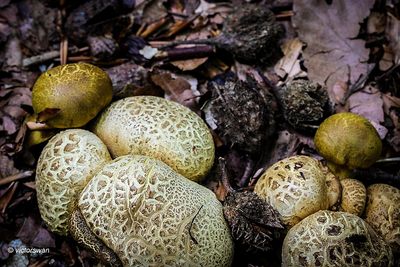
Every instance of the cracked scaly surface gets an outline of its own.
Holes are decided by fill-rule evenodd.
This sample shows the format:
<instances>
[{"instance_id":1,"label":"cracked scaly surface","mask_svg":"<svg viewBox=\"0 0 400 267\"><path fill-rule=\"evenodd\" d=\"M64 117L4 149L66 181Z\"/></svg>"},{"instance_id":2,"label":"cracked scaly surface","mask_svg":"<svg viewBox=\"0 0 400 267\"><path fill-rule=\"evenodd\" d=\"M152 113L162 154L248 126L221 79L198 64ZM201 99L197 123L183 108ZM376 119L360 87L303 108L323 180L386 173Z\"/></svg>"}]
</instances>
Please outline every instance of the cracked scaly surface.
<instances>
[{"instance_id":1,"label":"cracked scaly surface","mask_svg":"<svg viewBox=\"0 0 400 267\"><path fill-rule=\"evenodd\" d=\"M190 179L196 181L202 180L211 168L214 161L214 145L212 137L206 125L199 116L187 108L179 104L159 97L149 96L137 96L135 97L129 97L112 103L101 115L95 125L93 131L97 135L104 141L114 158L124 155L131 154L136 154L149 156L161 160L172 168L177 172Z\"/></svg>"},{"instance_id":2,"label":"cracked scaly surface","mask_svg":"<svg viewBox=\"0 0 400 267\"><path fill-rule=\"evenodd\" d=\"M233 254L233 245L228 227L223 216L222 206L210 190L176 173L169 167L162 162L145 156L127 155L116 159L103 167L88 184L83 191L79 200L79 205L81 212L90 228L103 242L117 254L124 266L230 266Z\"/></svg>"},{"instance_id":3,"label":"cracked scaly surface","mask_svg":"<svg viewBox=\"0 0 400 267\"><path fill-rule=\"evenodd\" d=\"M36 171L36 185L38 204L41 215L45 222L53 232L63 235L68 234L68 218L73 210L80 192L90 179L103 164L112 159L106 147L99 138L89 131L77 129L63 131L53 137L45 146L39 158Z\"/></svg>"}]
</instances>

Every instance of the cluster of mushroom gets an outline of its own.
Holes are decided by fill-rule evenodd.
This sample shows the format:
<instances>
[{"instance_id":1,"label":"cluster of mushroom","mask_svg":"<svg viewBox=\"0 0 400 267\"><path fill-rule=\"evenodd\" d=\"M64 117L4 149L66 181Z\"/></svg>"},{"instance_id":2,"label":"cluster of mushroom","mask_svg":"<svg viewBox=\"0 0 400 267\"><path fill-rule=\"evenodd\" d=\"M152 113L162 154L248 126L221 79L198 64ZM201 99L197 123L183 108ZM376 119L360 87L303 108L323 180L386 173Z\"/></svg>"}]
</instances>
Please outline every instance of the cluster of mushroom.
<instances>
[{"instance_id":1,"label":"cluster of mushroom","mask_svg":"<svg viewBox=\"0 0 400 267\"><path fill-rule=\"evenodd\" d=\"M112 103L95 119L90 131L82 129L68 129L60 132L49 140L39 158L36 175L37 198L41 216L51 231L63 235L71 234L78 242L90 249L102 260L114 266L195 266L200 263L206 266L230 266L233 255L233 245L229 229L223 216L222 205L211 191L196 182L203 179L212 166L214 159L214 143L208 128L199 116L185 107L162 98L149 96L139 96L126 98ZM112 88L108 77L103 75L102 70L89 64L78 63L57 67L41 75L33 89L33 103L36 116L47 109L60 108L59 114L45 123L60 128L80 127L95 117L100 110L92 109L93 102L110 93ZM94 111L88 117L76 119L71 115L82 109ZM60 94L71 103L57 105ZM100 85L96 85L97 78L92 77L102 77ZM65 85L60 77L69 82ZM86 90L82 97L82 90Z\"/></svg>"},{"instance_id":2,"label":"cluster of mushroom","mask_svg":"<svg viewBox=\"0 0 400 267\"><path fill-rule=\"evenodd\" d=\"M384 184L376 184L365 188L362 182L344 175L354 168L366 168L377 160L381 152L381 142L378 135L372 125L363 117L349 113L339 113L328 118L320 126L315 137L315 144L318 151L329 163L330 170L323 166L321 162L309 156L295 156L284 159L274 164L265 171L256 183L254 191L261 197L266 200L280 213L283 223L287 226L288 232L283 243L282 256L282 266L393 266L393 252L399 253L400 235L400 189Z\"/></svg>"}]
</instances>

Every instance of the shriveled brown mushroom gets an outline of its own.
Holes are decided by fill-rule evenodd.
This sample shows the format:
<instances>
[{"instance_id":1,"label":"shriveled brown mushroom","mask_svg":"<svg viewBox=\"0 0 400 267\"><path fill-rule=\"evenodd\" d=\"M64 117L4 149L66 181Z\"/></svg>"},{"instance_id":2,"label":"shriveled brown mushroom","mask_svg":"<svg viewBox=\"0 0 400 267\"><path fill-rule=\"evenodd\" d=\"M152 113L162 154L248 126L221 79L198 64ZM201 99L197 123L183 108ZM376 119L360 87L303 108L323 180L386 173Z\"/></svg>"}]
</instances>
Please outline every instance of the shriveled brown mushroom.
<instances>
[{"instance_id":1,"label":"shriveled brown mushroom","mask_svg":"<svg viewBox=\"0 0 400 267\"><path fill-rule=\"evenodd\" d=\"M390 244L394 252L400 253L400 190L392 186L385 184L375 184L367 187L367 202L365 212L365 219L372 227L375 230Z\"/></svg>"},{"instance_id":2,"label":"shriveled brown mushroom","mask_svg":"<svg viewBox=\"0 0 400 267\"><path fill-rule=\"evenodd\" d=\"M393 255L390 247L367 223L357 216L346 212L338 212L323 210L312 214L290 229L284 240L282 254L282 266L288 267L313 266L323 266L327 267L334 266L380 266L384 267L393 266Z\"/></svg>"}]
</instances>

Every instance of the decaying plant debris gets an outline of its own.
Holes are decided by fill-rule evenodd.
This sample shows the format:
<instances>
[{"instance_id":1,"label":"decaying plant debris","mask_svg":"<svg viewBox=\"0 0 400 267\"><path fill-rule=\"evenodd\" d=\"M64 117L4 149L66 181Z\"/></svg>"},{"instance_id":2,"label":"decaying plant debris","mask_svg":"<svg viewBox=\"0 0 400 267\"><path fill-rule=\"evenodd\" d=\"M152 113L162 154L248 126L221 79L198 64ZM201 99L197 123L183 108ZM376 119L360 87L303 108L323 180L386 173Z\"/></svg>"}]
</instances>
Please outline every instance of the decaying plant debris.
<instances>
[{"instance_id":1,"label":"decaying plant debris","mask_svg":"<svg viewBox=\"0 0 400 267\"><path fill-rule=\"evenodd\" d=\"M382 156L371 168L352 170L352 176L367 186L377 183L386 183L400 189L400 170L398 162L400 157L400 49L399 45L400 9L398 1L392 0L319 1L315 0L281 1L257 0L253 1L237 0L216 1L208 0L185 1L181 0L104 0L66 1L0 0L0 266L93 266L100 263L92 253L76 244L72 239L53 234L42 221L38 208L35 187L35 171L37 160L47 138L60 130L56 129L41 132L29 130L27 122L33 114L31 90L40 73L62 64L77 62L88 62L105 70L113 83L113 101L130 96L145 95L161 96L185 105L202 117L212 133L216 147L214 168L203 183L223 202L225 217L231 229L236 248L233 266L279 266L281 262L281 248L286 232L276 211L252 191L263 171L276 162L289 156L303 154L322 160L315 149L313 139L315 131L323 120L330 115L339 112L352 112L366 117L376 129L383 144ZM9 248L49 248L46 253L28 254L13 253ZM37 122L47 116L57 116L57 110L47 110ZM396 265L400 262L399 255L395 254ZM219 156L225 159L218 163Z\"/></svg>"}]
</instances>

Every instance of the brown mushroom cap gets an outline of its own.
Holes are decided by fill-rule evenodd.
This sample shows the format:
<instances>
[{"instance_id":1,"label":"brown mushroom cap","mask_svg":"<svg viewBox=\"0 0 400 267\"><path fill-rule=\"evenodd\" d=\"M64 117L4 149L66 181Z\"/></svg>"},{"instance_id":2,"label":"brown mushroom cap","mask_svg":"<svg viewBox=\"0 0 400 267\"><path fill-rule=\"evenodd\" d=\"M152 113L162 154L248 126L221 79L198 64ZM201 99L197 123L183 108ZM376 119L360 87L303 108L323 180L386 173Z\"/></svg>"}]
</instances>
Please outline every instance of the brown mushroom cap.
<instances>
[{"instance_id":1,"label":"brown mushroom cap","mask_svg":"<svg viewBox=\"0 0 400 267\"><path fill-rule=\"evenodd\" d=\"M79 208L89 227L106 245L116 253L124 266L214 266L218 267L230 266L233 255L233 243L231 239L229 228L223 216L222 206L212 191L178 174L163 162L145 156L127 155L118 158L107 164L95 175L82 192L79 201Z\"/></svg>"},{"instance_id":2,"label":"brown mushroom cap","mask_svg":"<svg viewBox=\"0 0 400 267\"><path fill-rule=\"evenodd\" d=\"M351 169L358 168L366 168L373 164L380 156L382 148L382 144L378 134L370 122L365 118L359 115L351 113L339 113L331 116L322 122L317 131L314 140L317 151L327 160L338 165L346 166Z\"/></svg>"},{"instance_id":3,"label":"brown mushroom cap","mask_svg":"<svg viewBox=\"0 0 400 267\"><path fill-rule=\"evenodd\" d=\"M344 179L340 181L342 188L341 210L359 216L363 213L365 206L367 195L366 189L363 183L355 179Z\"/></svg>"},{"instance_id":4,"label":"brown mushroom cap","mask_svg":"<svg viewBox=\"0 0 400 267\"><path fill-rule=\"evenodd\" d=\"M106 72L99 68L93 65L85 63L73 63L55 67L41 74L35 83L32 90L32 106L36 115L46 109L60 109L60 112L54 117L46 120L46 124L51 127L62 128L80 127L86 124L97 115L100 110L110 103L112 96L112 83Z\"/></svg>"},{"instance_id":5,"label":"brown mushroom cap","mask_svg":"<svg viewBox=\"0 0 400 267\"><path fill-rule=\"evenodd\" d=\"M390 244L394 252L400 253L400 190L392 186L385 184L375 184L367 187L367 202L365 212L365 219L372 227L375 230Z\"/></svg>"},{"instance_id":6,"label":"brown mushroom cap","mask_svg":"<svg viewBox=\"0 0 400 267\"><path fill-rule=\"evenodd\" d=\"M393 255L390 247L369 225L356 215L344 212L337 212L322 210L309 216L290 229L283 242L282 259L282 266L288 267L313 266L383 266L381 267L393 266Z\"/></svg>"},{"instance_id":7,"label":"brown mushroom cap","mask_svg":"<svg viewBox=\"0 0 400 267\"><path fill-rule=\"evenodd\" d=\"M105 163L112 159L105 145L99 138L89 131L78 129L64 130L51 138L44 148L39 158L36 171L36 187L39 210L43 219L51 231L63 235L68 234L68 219L75 206L78 197L83 188L100 167Z\"/></svg>"},{"instance_id":8,"label":"brown mushroom cap","mask_svg":"<svg viewBox=\"0 0 400 267\"><path fill-rule=\"evenodd\" d=\"M189 109L179 104L159 97L149 96L137 96L122 99L113 103L101 114L96 122L93 130L95 134L99 136L107 146L114 157L130 154L146 155L161 160L183 176L195 181L199 181L203 179L212 167L214 160L214 144L212 136L208 128L201 118L195 113Z\"/></svg>"},{"instance_id":9,"label":"brown mushroom cap","mask_svg":"<svg viewBox=\"0 0 400 267\"><path fill-rule=\"evenodd\" d=\"M329 208L329 200L327 194L327 187L325 173L322 171L320 161L307 156L293 156L279 161L266 170L256 183L254 191L257 195L264 199L280 213L283 223L289 227L294 225L307 216L319 210Z\"/></svg>"}]
</instances>

